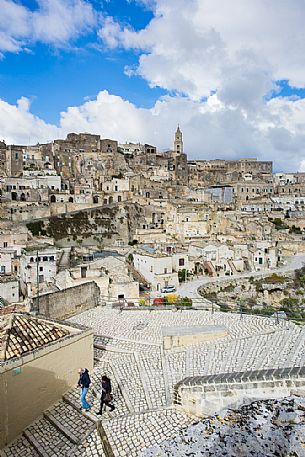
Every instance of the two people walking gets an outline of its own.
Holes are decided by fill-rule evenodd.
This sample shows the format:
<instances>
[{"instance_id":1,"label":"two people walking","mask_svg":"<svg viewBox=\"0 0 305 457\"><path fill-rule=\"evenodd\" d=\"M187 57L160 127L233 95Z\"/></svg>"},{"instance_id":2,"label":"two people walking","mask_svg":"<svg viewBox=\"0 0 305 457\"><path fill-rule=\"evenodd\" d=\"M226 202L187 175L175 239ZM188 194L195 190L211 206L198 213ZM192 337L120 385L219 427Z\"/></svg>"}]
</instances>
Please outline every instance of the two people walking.
<instances>
[{"instance_id":1,"label":"two people walking","mask_svg":"<svg viewBox=\"0 0 305 457\"><path fill-rule=\"evenodd\" d=\"M91 405L87 402L86 398L91 382L88 369L84 368L79 368L78 372L79 374L79 380L77 385L80 389L80 399L82 408L86 411L90 411ZM102 415L104 405L110 408L110 411L112 411L116 408L113 404L113 399L111 381L105 374L102 378L100 408L97 414Z\"/></svg>"}]
</instances>

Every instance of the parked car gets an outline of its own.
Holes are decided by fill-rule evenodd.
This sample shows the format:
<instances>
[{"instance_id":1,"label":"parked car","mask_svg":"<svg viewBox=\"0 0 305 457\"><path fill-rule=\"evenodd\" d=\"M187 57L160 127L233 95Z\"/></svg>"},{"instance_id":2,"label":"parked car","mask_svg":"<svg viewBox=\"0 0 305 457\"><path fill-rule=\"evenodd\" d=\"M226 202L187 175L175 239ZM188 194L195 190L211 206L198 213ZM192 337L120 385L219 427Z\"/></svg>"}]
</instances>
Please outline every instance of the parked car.
<instances>
[{"instance_id":1,"label":"parked car","mask_svg":"<svg viewBox=\"0 0 305 457\"><path fill-rule=\"evenodd\" d=\"M171 293L176 291L176 287L174 286L166 286L162 288L161 291L163 293Z\"/></svg>"}]
</instances>

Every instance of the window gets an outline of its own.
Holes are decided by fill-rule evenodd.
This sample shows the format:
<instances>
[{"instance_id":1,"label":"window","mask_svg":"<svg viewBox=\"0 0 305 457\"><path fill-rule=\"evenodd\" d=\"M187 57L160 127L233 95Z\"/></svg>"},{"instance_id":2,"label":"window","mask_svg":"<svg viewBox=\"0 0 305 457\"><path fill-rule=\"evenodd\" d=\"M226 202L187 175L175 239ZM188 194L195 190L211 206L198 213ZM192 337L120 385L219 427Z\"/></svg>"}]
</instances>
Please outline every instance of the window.
<instances>
[{"instance_id":1,"label":"window","mask_svg":"<svg viewBox=\"0 0 305 457\"><path fill-rule=\"evenodd\" d=\"M2 265L1 266L1 271L0 269L1 274L5 274L6 270L6 267Z\"/></svg>"},{"instance_id":2,"label":"window","mask_svg":"<svg viewBox=\"0 0 305 457\"><path fill-rule=\"evenodd\" d=\"M3 244L4 248L6 248L8 244L9 243L5 242Z\"/></svg>"},{"instance_id":3,"label":"window","mask_svg":"<svg viewBox=\"0 0 305 457\"><path fill-rule=\"evenodd\" d=\"M30 262L34 262L34 258L32 256L30 259Z\"/></svg>"},{"instance_id":4,"label":"window","mask_svg":"<svg viewBox=\"0 0 305 457\"><path fill-rule=\"evenodd\" d=\"M43 271L43 267L41 265L39 268L40 273L41 272Z\"/></svg>"},{"instance_id":5,"label":"window","mask_svg":"<svg viewBox=\"0 0 305 457\"><path fill-rule=\"evenodd\" d=\"M54 256L50 256L49 260L52 261L54 261Z\"/></svg>"},{"instance_id":6,"label":"window","mask_svg":"<svg viewBox=\"0 0 305 457\"><path fill-rule=\"evenodd\" d=\"M48 261L48 257L44 256L43 259L43 261Z\"/></svg>"},{"instance_id":7,"label":"window","mask_svg":"<svg viewBox=\"0 0 305 457\"><path fill-rule=\"evenodd\" d=\"M184 266L185 265L185 261L184 258L180 258L179 261L179 266Z\"/></svg>"},{"instance_id":8,"label":"window","mask_svg":"<svg viewBox=\"0 0 305 457\"><path fill-rule=\"evenodd\" d=\"M116 184L115 189L115 191L118 191L118 186Z\"/></svg>"},{"instance_id":9,"label":"window","mask_svg":"<svg viewBox=\"0 0 305 457\"><path fill-rule=\"evenodd\" d=\"M164 274L167 274L167 268L164 268Z\"/></svg>"}]
</instances>

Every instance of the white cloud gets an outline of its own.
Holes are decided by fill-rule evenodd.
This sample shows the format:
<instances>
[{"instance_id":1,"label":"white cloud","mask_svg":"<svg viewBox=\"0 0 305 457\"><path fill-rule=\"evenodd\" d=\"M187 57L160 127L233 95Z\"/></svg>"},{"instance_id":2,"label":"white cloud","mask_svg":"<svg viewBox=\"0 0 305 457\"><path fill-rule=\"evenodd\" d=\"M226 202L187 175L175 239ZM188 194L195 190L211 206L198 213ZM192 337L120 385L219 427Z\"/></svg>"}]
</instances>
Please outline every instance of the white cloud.
<instances>
[{"instance_id":1,"label":"white cloud","mask_svg":"<svg viewBox=\"0 0 305 457\"><path fill-rule=\"evenodd\" d=\"M91 4L83 0L38 0L39 6L39 10L33 13L33 21L34 39L48 43L57 44L64 44L84 33L88 32L95 23L95 14Z\"/></svg>"},{"instance_id":2,"label":"white cloud","mask_svg":"<svg viewBox=\"0 0 305 457\"><path fill-rule=\"evenodd\" d=\"M122 142L129 141L140 141L157 145L161 149L173 147L173 134L179 121L184 135L185 149L189 157L194 159L256 157L262 160L274 160L276 170L297 170L304 167L305 159L305 100L274 99L266 103L264 110L250 116L240 107L227 106L214 95L205 102L177 96L166 96L159 99L151 109L138 108L133 104L121 98L102 90L94 100L85 101L82 105L70 107L60 115L60 126L51 125L31 114L28 100L22 97L15 106L0 100L0 130L4 139L9 143L19 143L24 144L49 141L55 138L64 137L69 132L89 132L99 134L103 137L117 139Z\"/></svg>"},{"instance_id":3,"label":"white cloud","mask_svg":"<svg viewBox=\"0 0 305 457\"><path fill-rule=\"evenodd\" d=\"M85 0L37 0L38 7L37 10L33 11L12 0L0 0L0 53L21 51L34 42L39 41L59 47L68 45L70 41L87 32L96 24L96 18L94 10L91 4Z\"/></svg>"},{"instance_id":4,"label":"white cloud","mask_svg":"<svg viewBox=\"0 0 305 457\"><path fill-rule=\"evenodd\" d=\"M34 115L29 111L30 103L28 99L22 96L15 105L10 104L0 99L0 130L1 140L4 139L9 144L34 144L39 141L50 141L62 133L60 129L53 125L45 123L44 121Z\"/></svg>"},{"instance_id":5,"label":"white cloud","mask_svg":"<svg viewBox=\"0 0 305 457\"><path fill-rule=\"evenodd\" d=\"M105 16L98 36L110 48L122 47L140 53L137 69L126 69L127 74L140 74L152 86L161 86L176 95L161 97L151 109L139 108L120 97L101 91L94 100L87 100L81 106L69 107L61 113L59 127L48 124L31 114L28 100L21 98L15 106L0 100L0 131L8 142L27 143L34 140L46 141L56 137L63 137L70 131L85 131L120 140L150 142L162 149L172 146L173 134L179 121L183 130L186 150L190 158L233 158L251 156L275 161L276 169L296 170L305 167L305 100L279 97L267 101L266 96L277 89L274 81L286 79L296 86L305 86L305 64L303 59L305 48L305 13L304 0L204 0L129 0L144 4L154 10L154 19L142 30L136 31ZM39 40L58 46L64 45L94 25L96 20L92 6L86 0L39 0L39 8L35 13L11 0L0 0L0 49L15 52L34 41Z\"/></svg>"},{"instance_id":6,"label":"white cloud","mask_svg":"<svg viewBox=\"0 0 305 457\"><path fill-rule=\"evenodd\" d=\"M154 19L143 29L136 31L116 23L113 19L106 19L98 35L111 47L120 46L124 48L141 50L137 72L147 80L151 86L160 86L169 90L182 92L192 98L199 99L214 90L222 90L222 96L227 100L232 97L234 102L239 102L239 97L246 102L250 92L253 97L260 98L272 88L272 81L286 79L293 85L301 87L305 86L304 56L305 48L305 6L303 0L275 0L271 1L261 0L157 0Z\"/></svg>"}]
</instances>

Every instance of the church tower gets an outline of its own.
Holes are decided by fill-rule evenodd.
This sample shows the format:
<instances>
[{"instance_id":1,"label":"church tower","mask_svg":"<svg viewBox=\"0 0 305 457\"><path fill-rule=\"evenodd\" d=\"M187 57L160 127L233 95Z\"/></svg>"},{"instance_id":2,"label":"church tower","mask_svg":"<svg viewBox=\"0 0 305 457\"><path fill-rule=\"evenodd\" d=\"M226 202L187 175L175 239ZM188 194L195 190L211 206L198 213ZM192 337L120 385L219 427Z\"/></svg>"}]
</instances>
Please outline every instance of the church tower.
<instances>
[{"instance_id":1,"label":"church tower","mask_svg":"<svg viewBox=\"0 0 305 457\"><path fill-rule=\"evenodd\" d=\"M180 129L179 124L178 126L175 134L174 149L175 153L178 155L183 154L183 142L182 133Z\"/></svg>"}]
</instances>

